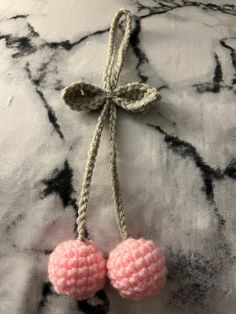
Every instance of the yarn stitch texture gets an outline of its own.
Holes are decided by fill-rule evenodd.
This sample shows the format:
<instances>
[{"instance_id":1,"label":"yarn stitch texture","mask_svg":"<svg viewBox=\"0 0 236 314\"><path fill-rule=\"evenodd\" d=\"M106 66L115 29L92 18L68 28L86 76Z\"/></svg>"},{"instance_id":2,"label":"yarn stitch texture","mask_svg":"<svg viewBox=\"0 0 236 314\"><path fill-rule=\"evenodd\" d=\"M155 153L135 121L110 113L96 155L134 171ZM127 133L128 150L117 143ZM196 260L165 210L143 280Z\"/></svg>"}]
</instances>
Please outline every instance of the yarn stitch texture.
<instances>
[{"instance_id":1,"label":"yarn stitch texture","mask_svg":"<svg viewBox=\"0 0 236 314\"><path fill-rule=\"evenodd\" d=\"M64 294L72 297L78 300L82 300L93 296L98 290L102 289L105 283L106 269L106 263L101 252L92 241L70 240L59 244L50 256L48 272L50 281L53 282L55 291L60 294Z\"/></svg>"},{"instance_id":2,"label":"yarn stitch texture","mask_svg":"<svg viewBox=\"0 0 236 314\"><path fill-rule=\"evenodd\" d=\"M167 271L165 257L157 246L150 240L128 238L128 239L120 243L111 253L107 262L108 276L110 278L112 286L117 289L122 297L138 300L142 299L160 291L160 289L165 285Z\"/></svg>"}]
</instances>

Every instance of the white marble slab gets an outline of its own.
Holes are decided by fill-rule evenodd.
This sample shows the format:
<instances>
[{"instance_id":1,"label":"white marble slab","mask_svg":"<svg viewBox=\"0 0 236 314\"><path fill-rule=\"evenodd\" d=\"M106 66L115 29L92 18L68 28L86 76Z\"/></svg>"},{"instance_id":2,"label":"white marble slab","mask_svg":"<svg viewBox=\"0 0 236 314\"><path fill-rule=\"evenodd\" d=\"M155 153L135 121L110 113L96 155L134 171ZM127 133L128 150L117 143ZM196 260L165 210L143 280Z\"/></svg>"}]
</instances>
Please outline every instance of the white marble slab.
<instances>
[{"instance_id":1,"label":"white marble slab","mask_svg":"<svg viewBox=\"0 0 236 314\"><path fill-rule=\"evenodd\" d=\"M236 1L189 1L185 0L159 1L64 0L14 1L0 2L0 102L0 166L0 243L1 247L0 278L0 313L23 314L97 313L168 314L176 313L193 314L234 314L236 310L236 231L235 227L236 219L235 203L236 197L236 87ZM89 144L98 114L78 113L70 110L61 99L61 89L71 82L82 79L101 87L106 54L109 25L114 14L121 6L130 9L134 15L132 36L120 84L135 81L147 82L160 90L163 99L146 114L132 114L119 110L118 139L120 177L129 229L132 236L151 238L161 245L167 256L169 272L167 285L160 295L145 301L135 302L122 299L109 285L92 300L77 302L56 294L48 281L47 274L48 256L59 242L76 237L74 230L78 198ZM89 235L107 254L120 240L113 207L108 166L108 135L105 129L96 167L89 205L87 229Z\"/></svg>"}]
</instances>

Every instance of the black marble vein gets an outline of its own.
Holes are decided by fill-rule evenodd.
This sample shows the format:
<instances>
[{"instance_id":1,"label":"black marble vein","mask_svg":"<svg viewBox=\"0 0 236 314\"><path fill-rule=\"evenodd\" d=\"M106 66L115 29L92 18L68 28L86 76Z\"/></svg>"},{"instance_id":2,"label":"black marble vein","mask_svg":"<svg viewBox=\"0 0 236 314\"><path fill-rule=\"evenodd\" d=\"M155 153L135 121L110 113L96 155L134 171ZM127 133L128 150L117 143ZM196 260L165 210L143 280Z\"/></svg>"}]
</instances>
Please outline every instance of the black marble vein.
<instances>
[{"instance_id":1,"label":"black marble vein","mask_svg":"<svg viewBox=\"0 0 236 314\"><path fill-rule=\"evenodd\" d=\"M47 248L49 249L35 248L32 248L28 249L30 250L25 249L26 254L28 251L31 253L35 253L45 255L50 255L53 251L54 250Z\"/></svg>"},{"instance_id":2,"label":"black marble vein","mask_svg":"<svg viewBox=\"0 0 236 314\"><path fill-rule=\"evenodd\" d=\"M45 78L46 74L46 70L48 63L42 63L42 64L39 70L42 70L39 72L41 72L40 76L36 78L33 77L29 66L29 65L28 61L25 66L25 70L28 76L28 78L34 86L35 88L35 92L37 93L41 100L44 106L47 111L48 118L53 127L54 131L58 134L60 138L64 140L64 134L63 134L54 110L53 109L49 104L46 99L42 90L38 89L43 79Z\"/></svg>"},{"instance_id":3,"label":"black marble vein","mask_svg":"<svg viewBox=\"0 0 236 314\"><path fill-rule=\"evenodd\" d=\"M45 45L53 49L62 48L68 51L72 49L73 47L78 45L90 38L94 36L103 34L109 31L110 28L109 27L104 29L96 31L95 31L87 35L82 37L76 41L71 43L69 40L67 40L59 42L45 42Z\"/></svg>"},{"instance_id":4,"label":"black marble vein","mask_svg":"<svg viewBox=\"0 0 236 314\"><path fill-rule=\"evenodd\" d=\"M11 20L24 19L28 17L30 15L26 14L19 14L14 16L13 16L10 18L8 19Z\"/></svg>"},{"instance_id":5,"label":"black marble vein","mask_svg":"<svg viewBox=\"0 0 236 314\"><path fill-rule=\"evenodd\" d=\"M137 57L138 61L136 68L139 77L141 81L141 82L145 83L148 79L148 76L144 75L141 70L141 65L145 64L149 62L147 57L145 53L140 47L140 41L139 37L141 30L141 20L138 16L134 16L134 27L132 30L130 38L130 44L136 57Z\"/></svg>"},{"instance_id":6,"label":"black marble vein","mask_svg":"<svg viewBox=\"0 0 236 314\"><path fill-rule=\"evenodd\" d=\"M13 20L24 19L28 17L30 15L26 14L17 14L19 15L15 15L9 18L9 20Z\"/></svg>"},{"instance_id":7,"label":"black marble vein","mask_svg":"<svg viewBox=\"0 0 236 314\"><path fill-rule=\"evenodd\" d=\"M53 285L49 282L44 282L42 286L41 299L38 305L37 309L37 313L42 312L40 311L44 308L48 301L48 297L55 294L56 295L53 291L52 286Z\"/></svg>"},{"instance_id":8,"label":"black marble vein","mask_svg":"<svg viewBox=\"0 0 236 314\"><path fill-rule=\"evenodd\" d=\"M40 37L39 33L35 31L34 27L29 23L27 21L26 25L29 31L29 35L31 38L36 37Z\"/></svg>"},{"instance_id":9,"label":"black marble vein","mask_svg":"<svg viewBox=\"0 0 236 314\"><path fill-rule=\"evenodd\" d=\"M215 93L220 91L220 83L222 82L223 78L222 69L221 64L220 64L218 55L215 52L215 56L214 54L216 64L213 80L213 92Z\"/></svg>"},{"instance_id":10,"label":"black marble vein","mask_svg":"<svg viewBox=\"0 0 236 314\"><path fill-rule=\"evenodd\" d=\"M39 96L43 103L45 108L46 108L48 116L48 118L51 124L53 125L54 129L56 132L60 137L60 138L64 140L64 136L63 134L54 110L52 108L48 103L45 97L43 92L41 90L37 89L36 88L36 92Z\"/></svg>"},{"instance_id":11,"label":"black marble vein","mask_svg":"<svg viewBox=\"0 0 236 314\"><path fill-rule=\"evenodd\" d=\"M225 174L230 178L236 180L236 158L233 158L230 162L228 166L227 166L225 170Z\"/></svg>"},{"instance_id":12,"label":"black marble vein","mask_svg":"<svg viewBox=\"0 0 236 314\"><path fill-rule=\"evenodd\" d=\"M193 85L199 93L210 92L214 93L218 93L222 90L220 89L225 89L232 90L233 88L234 80L233 80L231 85L228 85L224 83L222 67L218 56L215 52L214 56L215 58L215 67L214 74L212 80L212 82L208 82L196 84Z\"/></svg>"},{"instance_id":13,"label":"black marble vein","mask_svg":"<svg viewBox=\"0 0 236 314\"><path fill-rule=\"evenodd\" d=\"M110 303L108 298L104 291L105 290L101 290L97 292L95 297L93 298L93 305L90 301L92 300L90 299L86 300L80 301L77 302L78 306L78 308L80 311L82 310L84 314L108 314L109 312L110 307Z\"/></svg>"},{"instance_id":14,"label":"black marble vein","mask_svg":"<svg viewBox=\"0 0 236 314\"><path fill-rule=\"evenodd\" d=\"M41 193L41 197L42 199L53 193L57 194L60 198L64 207L71 206L76 210L77 210L76 199L71 196L75 192L73 186L72 182L73 178L73 171L69 164L68 160L65 160L63 167L59 170L60 169L55 169L52 174L51 177L42 181L46 186L46 187Z\"/></svg>"},{"instance_id":15,"label":"black marble vein","mask_svg":"<svg viewBox=\"0 0 236 314\"><path fill-rule=\"evenodd\" d=\"M220 40L220 43L222 46L230 51L231 62L234 68L234 78L232 80L232 85L235 85L236 83L236 50L228 44L227 45L227 40L230 39L231 39L235 40L236 38L236 37L231 37L233 38L224 38Z\"/></svg>"},{"instance_id":16,"label":"black marble vein","mask_svg":"<svg viewBox=\"0 0 236 314\"><path fill-rule=\"evenodd\" d=\"M10 34L3 34L5 35L0 35L0 40L3 39L5 40L7 49L8 48L17 49L18 51L12 55L13 58L17 58L34 53L37 49L32 45L31 40L29 37L25 36L20 37L18 36L14 36Z\"/></svg>"},{"instance_id":17,"label":"black marble vein","mask_svg":"<svg viewBox=\"0 0 236 314\"><path fill-rule=\"evenodd\" d=\"M163 14L167 12L171 11L177 8L192 7L200 8L201 9L205 11L214 11L221 12L221 13L235 16L236 14L236 9L235 5L225 4L204 3L200 1L178 0L167 0L165 1L153 0L153 5L147 5L143 3L145 1L137 1L136 3L138 10L138 11L141 15L141 18L147 18L154 15L159 14Z\"/></svg>"},{"instance_id":18,"label":"black marble vein","mask_svg":"<svg viewBox=\"0 0 236 314\"><path fill-rule=\"evenodd\" d=\"M46 186L42 191L40 195L41 199L43 199L49 195L53 194L57 194L61 200L64 208L71 205L75 212L76 217L77 219L78 213L78 207L77 200L74 196L73 198L73 194L75 191L73 185L73 170L70 166L68 160L65 160L63 167L60 169L55 169L52 174L51 177L43 180L42 181L45 185ZM85 233L86 237L89 238L89 234L86 228ZM74 232L76 232L77 228L77 226L76 221L74 227Z\"/></svg>"},{"instance_id":19,"label":"black marble vein","mask_svg":"<svg viewBox=\"0 0 236 314\"><path fill-rule=\"evenodd\" d=\"M73 42L71 42L68 40L60 41L56 42L49 42L45 40L41 39L41 44L37 47L38 46L33 47L35 48L34 52L39 49L44 49L42 48L48 47L55 50L61 48L68 51L72 49L74 47L82 43L88 39L94 36L103 34L109 31L109 27L103 29L95 31L84 36ZM13 35L9 34L5 34L0 36L0 39L5 39L6 41L6 46L9 48L16 48L19 50L19 54L16 56L18 57L22 56L24 51L24 45L20 45L21 42L25 40L25 36L21 37L14 37ZM28 22L27 21L26 25L29 31L29 33L27 37L28 41L31 42L33 37L40 37L39 33L35 31L35 30L32 25ZM23 19L27 19L28 15L17 15L12 17L8 20L15 20L20 18ZM15 47L10 45L12 41L15 41L13 42L19 46Z\"/></svg>"},{"instance_id":20,"label":"black marble vein","mask_svg":"<svg viewBox=\"0 0 236 314\"><path fill-rule=\"evenodd\" d=\"M167 134L165 131L158 126L149 124L149 126L154 127L160 134L164 135L164 139L169 149L183 158L190 158L194 162L196 166L200 171L203 182L203 187L202 189L205 194L208 201L212 202L214 199L214 180L220 180L224 179L225 174L223 170L219 169L215 169L206 163L198 152L196 148L190 143L182 140L175 136Z\"/></svg>"}]
</instances>

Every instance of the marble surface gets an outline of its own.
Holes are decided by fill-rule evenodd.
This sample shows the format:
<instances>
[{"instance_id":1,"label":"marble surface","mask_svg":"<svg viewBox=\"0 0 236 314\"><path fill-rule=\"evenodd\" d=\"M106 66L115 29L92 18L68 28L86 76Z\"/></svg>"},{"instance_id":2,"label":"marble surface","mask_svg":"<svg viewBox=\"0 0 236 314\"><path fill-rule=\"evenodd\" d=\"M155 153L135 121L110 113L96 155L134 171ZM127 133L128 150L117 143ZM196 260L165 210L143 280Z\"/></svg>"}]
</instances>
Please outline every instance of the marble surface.
<instances>
[{"instance_id":1,"label":"marble surface","mask_svg":"<svg viewBox=\"0 0 236 314\"><path fill-rule=\"evenodd\" d=\"M0 85L0 151L0 224L0 313L23 314L107 313L188 314L233 314L236 310L236 212L235 207L236 187L236 1L194 1L180 0L166 1L142 0L138 1L92 0L23 0L17 1L9 0L0 2ZM147 82L160 90L163 99L146 114L132 114L119 110L118 142L120 178L130 233L136 237L151 238L161 245L167 256L169 272L167 285L160 295L145 301L135 302L122 299L109 285L92 300L77 302L56 294L48 281L47 274L48 256L59 242L75 237L74 231L78 197L89 144L98 114L72 112L61 100L61 89L73 81L82 80L101 86L106 54L109 25L114 14L121 6L130 9L134 15L132 36L120 84L135 81ZM87 229L89 236L107 253L120 241L112 202L108 164L108 135L106 129L97 161L89 205Z\"/></svg>"}]
</instances>

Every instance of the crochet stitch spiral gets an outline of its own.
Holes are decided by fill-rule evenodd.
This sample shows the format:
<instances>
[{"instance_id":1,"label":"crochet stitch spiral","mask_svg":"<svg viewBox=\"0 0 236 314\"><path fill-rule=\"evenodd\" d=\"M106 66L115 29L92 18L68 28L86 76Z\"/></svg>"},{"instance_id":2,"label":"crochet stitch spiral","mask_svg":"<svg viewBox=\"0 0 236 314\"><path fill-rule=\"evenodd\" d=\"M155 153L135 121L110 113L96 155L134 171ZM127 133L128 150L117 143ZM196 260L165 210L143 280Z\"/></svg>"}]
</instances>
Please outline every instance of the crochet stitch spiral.
<instances>
[{"instance_id":1,"label":"crochet stitch spiral","mask_svg":"<svg viewBox=\"0 0 236 314\"><path fill-rule=\"evenodd\" d=\"M78 300L82 300L95 295L98 290L102 289L105 283L106 271L106 263L101 252L93 242L88 240L83 241L79 240L72 240L60 243L49 257L49 266L48 268L49 278L53 285L57 293L70 296Z\"/></svg>"},{"instance_id":2,"label":"crochet stitch spiral","mask_svg":"<svg viewBox=\"0 0 236 314\"><path fill-rule=\"evenodd\" d=\"M154 243L153 241L141 238L137 240L129 237L128 239L120 243L116 248L112 250L107 261L108 277L110 278L112 286L117 289L122 297L138 300L152 295L159 292L164 285L166 280L167 271L165 258L158 247Z\"/></svg>"}]
</instances>

